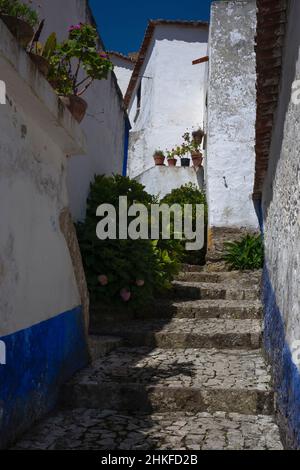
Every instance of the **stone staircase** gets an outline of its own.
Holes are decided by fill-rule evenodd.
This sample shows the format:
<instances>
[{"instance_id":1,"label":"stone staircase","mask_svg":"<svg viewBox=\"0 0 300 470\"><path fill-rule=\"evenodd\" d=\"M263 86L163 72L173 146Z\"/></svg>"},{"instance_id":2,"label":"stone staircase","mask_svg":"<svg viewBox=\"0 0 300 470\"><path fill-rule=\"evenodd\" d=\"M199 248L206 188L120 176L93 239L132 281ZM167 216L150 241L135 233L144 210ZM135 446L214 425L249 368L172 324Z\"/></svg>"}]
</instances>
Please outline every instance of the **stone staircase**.
<instances>
[{"instance_id":1,"label":"stone staircase","mask_svg":"<svg viewBox=\"0 0 300 470\"><path fill-rule=\"evenodd\" d=\"M269 368L265 362L261 349L262 339L262 306L259 300L259 273L212 272L200 267L186 266L173 286L172 295L157 302L150 311L143 312L142 319L125 319L116 323L104 317L94 333L109 336L107 354L98 358L96 352L91 366L77 374L62 390L62 407L28 433L17 445L16 449L86 449L109 450L167 449L173 450L228 449L282 449L278 428L274 420L274 396ZM97 336L93 336L93 348L97 352Z\"/></svg>"}]
</instances>

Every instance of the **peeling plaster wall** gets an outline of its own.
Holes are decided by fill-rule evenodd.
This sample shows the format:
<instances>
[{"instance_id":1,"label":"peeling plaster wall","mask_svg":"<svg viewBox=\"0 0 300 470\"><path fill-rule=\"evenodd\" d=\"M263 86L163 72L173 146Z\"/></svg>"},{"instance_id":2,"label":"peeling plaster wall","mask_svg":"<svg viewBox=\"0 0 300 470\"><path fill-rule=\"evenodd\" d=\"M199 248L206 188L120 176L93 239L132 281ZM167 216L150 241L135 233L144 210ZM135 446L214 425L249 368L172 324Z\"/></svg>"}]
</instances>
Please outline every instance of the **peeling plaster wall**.
<instances>
[{"instance_id":1,"label":"peeling plaster wall","mask_svg":"<svg viewBox=\"0 0 300 470\"><path fill-rule=\"evenodd\" d=\"M86 134L88 147L86 155L73 157L68 163L68 186L70 197L70 206L72 214L75 219L81 219L85 216L86 202L90 183L93 179L95 174L122 174L124 155L125 121L125 113L123 107L122 93L117 84L117 80L114 74L110 74L108 80L96 81L83 97L89 104L87 114L81 125ZM46 19L45 27L41 39L44 40L51 32L56 31L60 41L68 37L68 29L71 24L76 24L80 22L90 22L90 16L87 7L87 0L32 0L32 4L36 7L40 17Z\"/></svg>"},{"instance_id":2,"label":"peeling plaster wall","mask_svg":"<svg viewBox=\"0 0 300 470\"><path fill-rule=\"evenodd\" d=\"M114 72L117 78L118 83L123 95L124 96L125 96L131 77L134 66L134 63L120 57L117 57L113 55L111 55L111 59L115 67L114 68Z\"/></svg>"},{"instance_id":3,"label":"peeling plaster wall","mask_svg":"<svg viewBox=\"0 0 300 470\"><path fill-rule=\"evenodd\" d=\"M291 0L283 65L283 72L279 104L275 121L267 177L264 184L262 207L264 219L264 230L266 263L264 275L265 325L265 346L273 367L279 420L288 447L300 449L300 294L299 289L300 267L300 126L299 119L300 105L293 101L292 83L300 79L300 32L299 28L300 4L299 0ZM294 97L299 97L299 84Z\"/></svg>"},{"instance_id":4,"label":"peeling plaster wall","mask_svg":"<svg viewBox=\"0 0 300 470\"><path fill-rule=\"evenodd\" d=\"M252 199L255 165L255 146L256 92L256 64L254 48L254 39L256 32L256 2L252 0L244 1L228 1L216 2L212 3L209 48L209 58L208 121L206 173L210 227L245 227L251 229L256 229L258 225Z\"/></svg>"},{"instance_id":5,"label":"peeling plaster wall","mask_svg":"<svg viewBox=\"0 0 300 470\"><path fill-rule=\"evenodd\" d=\"M129 176L134 177L154 166L153 154L156 149L166 150L182 143L182 134L188 129L203 127L205 102L204 98L205 80L205 64L199 65L192 65L192 61L207 54L208 29L202 28L158 25L155 29L141 73L141 79L137 84L129 108L129 113L132 129L130 135L128 169ZM140 81L142 94L141 103L141 111L135 123L137 100L136 95Z\"/></svg>"}]
</instances>

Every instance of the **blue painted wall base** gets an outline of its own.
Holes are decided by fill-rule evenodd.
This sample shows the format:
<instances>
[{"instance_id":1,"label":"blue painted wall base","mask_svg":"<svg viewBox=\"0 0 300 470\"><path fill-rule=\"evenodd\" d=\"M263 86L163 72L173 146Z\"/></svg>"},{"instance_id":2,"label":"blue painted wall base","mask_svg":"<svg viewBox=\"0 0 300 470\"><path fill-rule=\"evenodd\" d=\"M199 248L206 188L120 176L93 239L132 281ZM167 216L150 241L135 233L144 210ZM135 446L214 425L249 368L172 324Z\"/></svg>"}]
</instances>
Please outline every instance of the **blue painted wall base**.
<instances>
[{"instance_id":1,"label":"blue painted wall base","mask_svg":"<svg viewBox=\"0 0 300 470\"><path fill-rule=\"evenodd\" d=\"M276 303L275 293L271 284L267 268L265 266L263 277L263 289L265 312L265 348L269 359L273 368L273 376L274 376L279 423L288 448L300 449L300 376L299 371L292 360L292 355L290 349L285 340L285 329L282 315Z\"/></svg>"},{"instance_id":2,"label":"blue painted wall base","mask_svg":"<svg viewBox=\"0 0 300 470\"><path fill-rule=\"evenodd\" d=\"M6 344L6 365L0 365L0 448L6 447L36 420L53 408L57 400L60 386L66 381L78 370L84 367L88 362L89 358L85 335L82 308L78 307L34 326L7 336L0 338Z\"/></svg>"}]
</instances>

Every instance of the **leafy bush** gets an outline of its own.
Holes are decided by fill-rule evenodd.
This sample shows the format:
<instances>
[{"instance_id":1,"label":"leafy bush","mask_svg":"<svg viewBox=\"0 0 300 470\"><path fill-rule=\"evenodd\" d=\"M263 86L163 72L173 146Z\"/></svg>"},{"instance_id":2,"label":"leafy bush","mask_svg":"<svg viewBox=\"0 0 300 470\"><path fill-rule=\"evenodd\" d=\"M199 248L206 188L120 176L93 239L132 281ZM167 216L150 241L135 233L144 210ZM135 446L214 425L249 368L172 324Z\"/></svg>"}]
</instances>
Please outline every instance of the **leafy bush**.
<instances>
[{"instance_id":1,"label":"leafy bush","mask_svg":"<svg viewBox=\"0 0 300 470\"><path fill-rule=\"evenodd\" d=\"M261 235L250 235L248 234L239 241L233 242L229 242L225 243L225 254L224 259L231 270L252 270L261 269L263 266L264 258L264 254L263 241Z\"/></svg>"},{"instance_id":2,"label":"leafy bush","mask_svg":"<svg viewBox=\"0 0 300 470\"><path fill-rule=\"evenodd\" d=\"M207 225L208 215L206 197L205 193L199 190L196 186L191 183L189 183L173 190L160 201L170 206L174 204L180 204L182 207L186 204L193 204L193 230L197 229L195 223L196 219L196 204L203 204L205 211L204 215L205 217L205 245L201 250L197 251L185 251L182 258L184 262L195 264L204 264L207 248ZM181 243L182 249L184 251L186 241L184 239Z\"/></svg>"},{"instance_id":3,"label":"leafy bush","mask_svg":"<svg viewBox=\"0 0 300 470\"><path fill-rule=\"evenodd\" d=\"M90 294L92 302L118 306L128 305L131 310L139 309L152 298L155 292L168 288L173 277L179 270L182 253L181 247L176 241L168 240L160 240L156 241L148 240L99 240L96 235L96 227L100 219L96 215L96 210L100 204L111 204L116 208L118 226L119 196L128 196L128 206L135 202L142 203L147 207L156 202L155 198L147 193L142 185L137 182L126 177L118 176L109 177L101 176L96 176L94 181L91 185L87 206L86 218L84 222L77 225L78 238L82 254ZM127 218L129 224L131 219Z\"/></svg>"},{"instance_id":4,"label":"leafy bush","mask_svg":"<svg viewBox=\"0 0 300 470\"><path fill-rule=\"evenodd\" d=\"M0 13L8 15L13 16L24 21L25 21L33 27L37 26L38 20L38 16L35 10L34 10L27 5L17 0L0 0Z\"/></svg>"}]
</instances>

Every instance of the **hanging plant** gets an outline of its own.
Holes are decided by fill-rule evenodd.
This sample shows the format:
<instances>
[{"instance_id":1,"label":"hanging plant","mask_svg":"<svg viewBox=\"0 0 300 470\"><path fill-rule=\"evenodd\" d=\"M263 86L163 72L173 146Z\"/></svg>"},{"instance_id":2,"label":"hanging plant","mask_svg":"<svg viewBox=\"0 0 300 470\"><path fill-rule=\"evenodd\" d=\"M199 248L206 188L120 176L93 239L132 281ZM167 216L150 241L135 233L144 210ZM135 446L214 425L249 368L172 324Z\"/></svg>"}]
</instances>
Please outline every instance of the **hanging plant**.
<instances>
[{"instance_id":1,"label":"hanging plant","mask_svg":"<svg viewBox=\"0 0 300 470\"><path fill-rule=\"evenodd\" d=\"M15 37L22 47L26 47L32 39L34 33L34 29L38 22L38 16L37 12L26 4L17 0L0 0L0 16L8 28Z\"/></svg>"},{"instance_id":2,"label":"hanging plant","mask_svg":"<svg viewBox=\"0 0 300 470\"><path fill-rule=\"evenodd\" d=\"M97 45L98 37L96 29L90 25L81 23L70 27L68 39L62 43L57 45L56 49L50 60L50 69L48 77L50 82L62 98L64 102L73 114L79 123L83 118L87 108L87 103L81 97L92 84L96 80L107 79L109 71L113 70L113 65L108 56L105 52L98 51Z\"/></svg>"}]
</instances>

